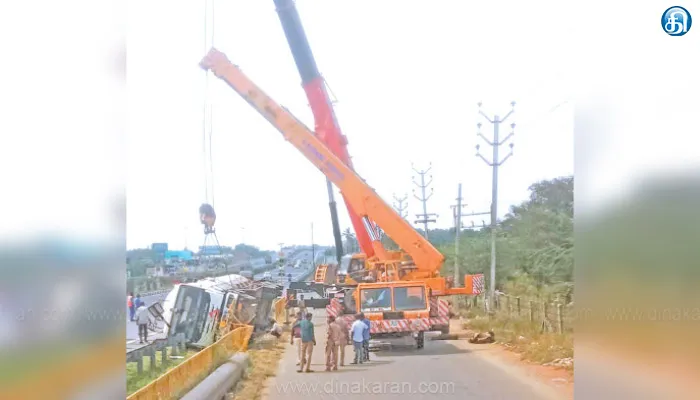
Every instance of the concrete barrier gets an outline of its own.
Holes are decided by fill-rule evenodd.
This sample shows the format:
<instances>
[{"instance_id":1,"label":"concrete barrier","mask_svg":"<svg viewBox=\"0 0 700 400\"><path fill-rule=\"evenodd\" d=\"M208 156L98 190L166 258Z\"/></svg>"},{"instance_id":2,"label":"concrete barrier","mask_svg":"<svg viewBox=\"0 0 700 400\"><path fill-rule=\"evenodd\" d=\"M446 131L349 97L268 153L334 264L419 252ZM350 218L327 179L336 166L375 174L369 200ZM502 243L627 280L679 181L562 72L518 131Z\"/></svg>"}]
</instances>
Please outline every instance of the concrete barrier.
<instances>
[{"instance_id":1,"label":"concrete barrier","mask_svg":"<svg viewBox=\"0 0 700 400\"><path fill-rule=\"evenodd\" d=\"M249 364L249 357L247 353L237 353L225 363L219 367L189 392L180 400L219 400L224 399L226 395L239 381L243 376Z\"/></svg>"}]
</instances>

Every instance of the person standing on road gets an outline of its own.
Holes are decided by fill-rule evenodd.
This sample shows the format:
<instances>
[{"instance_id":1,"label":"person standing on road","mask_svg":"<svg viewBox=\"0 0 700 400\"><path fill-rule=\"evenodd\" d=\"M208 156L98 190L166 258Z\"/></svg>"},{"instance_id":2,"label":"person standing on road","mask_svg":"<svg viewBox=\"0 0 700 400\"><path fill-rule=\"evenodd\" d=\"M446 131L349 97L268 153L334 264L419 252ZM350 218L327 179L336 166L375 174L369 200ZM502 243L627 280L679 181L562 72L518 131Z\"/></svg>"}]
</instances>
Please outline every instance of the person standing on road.
<instances>
[{"instance_id":1,"label":"person standing on road","mask_svg":"<svg viewBox=\"0 0 700 400\"><path fill-rule=\"evenodd\" d=\"M338 344L337 345L338 349L339 365L344 367L345 353L345 348L350 342L349 329L350 329L348 325L344 319L342 318L334 320L339 325L342 335Z\"/></svg>"},{"instance_id":2,"label":"person standing on road","mask_svg":"<svg viewBox=\"0 0 700 400\"><path fill-rule=\"evenodd\" d=\"M292 333L290 339L290 345L295 345L296 343L297 360L296 364L297 366L301 365L302 354L301 333L301 329L300 324L303 319L300 311L296 315L296 319L292 327Z\"/></svg>"},{"instance_id":3,"label":"person standing on road","mask_svg":"<svg viewBox=\"0 0 700 400\"><path fill-rule=\"evenodd\" d=\"M299 309L299 313L300 311L302 315L303 316L307 315L307 312L305 303L304 299L303 294L300 294L299 297L299 301L298 299L297 305Z\"/></svg>"},{"instance_id":4,"label":"person standing on road","mask_svg":"<svg viewBox=\"0 0 700 400\"><path fill-rule=\"evenodd\" d=\"M338 367L338 347L344 338L344 334L340 325L336 321L335 316L328 316L328 322L325 353L326 357L326 371L337 371Z\"/></svg>"},{"instance_id":5,"label":"person standing on road","mask_svg":"<svg viewBox=\"0 0 700 400\"><path fill-rule=\"evenodd\" d=\"M313 372L310 368L313 351L313 348L316 344L314 329L314 326L312 322L312 314L307 312L305 320L300 321L302 349L302 356L300 368L297 372Z\"/></svg>"},{"instance_id":6,"label":"person standing on road","mask_svg":"<svg viewBox=\"0 0 700 400\"><path fill-rule=\"evenodd\" d=\"M353 345L355 353L354 361L350 364L362 364L364 361L363 349L364 332L368 329L366 325L362 322L362 314L356 314L355 319L351 327L350 331L353 342Z\"/></svg>"},{"instance_id":7,"label":"person standing on road","mask_svg":"<svg viewBox=\"0 0 700 400\"><path fill-rule=\"evenodd\" d=\"M141 302L140 306L137 308L135 318L136 322L138 326L140 343L147 342L148 328L149 318L148 314L148 310L145 303Z\"/></svg>"},{"instance_id":8,"label":"person standing on road","mask_svg":"<svg viewBox=\"0 0 700 400\"><path fill-rule=\"evenodd\" d=\"M142 303L142 301L139 294L136 294L136 296L134 300L134 306L137 310L139 308Z\"/></svg>"},{"instance_id":9,"label":"person standing on road","mask_svg":"<svg viewBox=\"0 0 700 400\"><path fill-rule=\"evenodd\" d=\"M130 320L130 321L134 322L135 309L133 299L133 292L130 292L128 296L127 297L127 305L129 310Z\"/></svg>"},{"instance_id":10,"label":"person standing on road","mask_svg":"<svg viewBox=\"0 0 700 400\"><path fill-rule=\"evenodd\" d=\"M364 313L360 313L362 322L368 327L363 334L363 351L364 361L369 362L369 342L370 336L371 324L370 320L365 317Z\"/></svg>"}]
</instances>

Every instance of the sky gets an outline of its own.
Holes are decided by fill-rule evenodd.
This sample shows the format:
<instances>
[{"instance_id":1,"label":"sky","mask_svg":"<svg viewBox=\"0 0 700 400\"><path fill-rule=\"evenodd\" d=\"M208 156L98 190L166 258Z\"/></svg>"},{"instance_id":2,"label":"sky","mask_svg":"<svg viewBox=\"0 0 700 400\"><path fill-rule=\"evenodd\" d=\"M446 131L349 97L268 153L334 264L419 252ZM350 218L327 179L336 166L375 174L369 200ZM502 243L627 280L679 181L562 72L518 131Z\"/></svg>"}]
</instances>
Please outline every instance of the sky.
<instances>
[{"instance_id":1,"label":"sky","mask_svg":"<svg viewBox=\"0 0 700 400\"><path fill-rule=\"evenodd\" d=\"M515 123L514 154L499 170L499 215L527 198L530 183L573 173L573 114L567 80L566 35L550 35L551 26L533 26L518 16L533 11L522 5L512 4L497 26L487 19L464 16L497 14L502 6L448 1L428 6L429 2L327 2L304 0L296 3L320 70L337 99L336 112L357 172L388 202L408 194L409 221L422 211L420 202L412 195L414 171L431 167L433 195L427 203L428 212L439 214L435 228L453 227L451 205L456 203L458 183L462 183L466 213L488 211L491 199L491 170L476 154L476 143L490 160L491 148L477 137L477 122L486 138L493 134L493 127L478 114L480 101L484 113L505 115L516 100L515 111L501 128L501 138L511 131L510 123ZM127 195L127 247L145 247L154 242L168 242L172 248L200 246L205 240L196 210L203 201L213 202L217 213L217 232L220 243L230 245L243 241L264 248L277 248L278 243L309 244L313 227L314 243L333 244L325 178L261 117L220 80L210 77L207 100L212 106L212 168L205 173L204 116L206 74L196 66L206 52L212 21L205 23L205 5L152 1L130 7L127 67L129 125ZM300 80L272 1L214 2L213 43L280 104L287 107L309 126L314 126ZM351 226L345 208L338 195L341 230ZM557 8L549 5L540 11L557 13ZM500 148L502 157L509 153L506 144ZM476 216L476 224L489 218ZM205 179L210 182L208 200Z\"/></svg>"},{"instance_id":2,"label":"sky","mask_svg":"<svg viewBox=\"0 0 700 400\"><path fill-rule=\"evenodd\" d=\"M320 69L338 99L336 111L357 170L389 203L393 194L408 194L411 218L421 209L412 195L412 162L420 169L432 162L434 196L428 202L428 211L440 214L436 227L450 227L458 182L463 182L467 212L489 209L491 170L474 153L479 100L487 113L505 114L515 99L515 153L499 171L499 216L526 197L531 182L573 173L575 160L577 215L605 198L622 194L644 176L666 170L684 171L698 164L697 120L700 60L693 56L700 40L697 26L683 37L668 37L659 26L659 17L668 4L644 3L630 9L623 4L585 2L575 7L551 1L524 4L506 0L475 4L463 1L343 2L300 0L298 7ZM129 3L126 23L102 24L99 18L86 20L84 25L63 24L58 16L82 10L114 16L124 10L98 8L98 4L45 5L45 12L37 16L29 3L15 2L2 7L0 31L23 39L3 41L8 53L25 62L7 62L0 77L4 111L0 124L0 162L4 186L17 194L3 196L0 231L5 241L16 241L40 231L92 239L121 233L124 223L118 212L126 181L128 248L166 241L174 248L198 246L204 241L196 210L205 199L202 146L205 73L196 66L205 53L204 4L178 4L155 0ZM311 241L311 222L316 243L333 243L324 177L254 111L222 83L212 79L214 187L218 234L223 245L243 241L266 248ZM313 125L300 80L271 1L216 1L215 44L271 95L309 125ZM123 42L85 33L127 30L127 91L119 66ZM47 35L11 16L25 14L54 35ZM605 15L625 15L625 24L611 24ZM350 225L343 204L338 205L343 229ZM104 54L99 65L85 55ZM97 100L109 92L110 107ZM685 5L691 12L700 6L696 0Z\"/></svg>"}]
</instances>

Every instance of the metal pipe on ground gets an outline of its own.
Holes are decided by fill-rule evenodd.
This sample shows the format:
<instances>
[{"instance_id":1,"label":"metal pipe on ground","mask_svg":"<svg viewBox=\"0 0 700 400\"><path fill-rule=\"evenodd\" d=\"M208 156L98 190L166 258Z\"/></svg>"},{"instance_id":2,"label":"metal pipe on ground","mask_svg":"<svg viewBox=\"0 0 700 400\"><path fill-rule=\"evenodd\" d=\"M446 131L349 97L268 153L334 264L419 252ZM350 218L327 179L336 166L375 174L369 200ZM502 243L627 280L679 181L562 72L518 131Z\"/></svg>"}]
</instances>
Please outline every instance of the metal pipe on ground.
<instances>
[{"instance_id":1,"label":"metal pipe on ground","mask_svg":"<svg viewBox=\"0 0 700 400\"><path fill-rule=\"evenodd\" d=\"M224 399L226 395L239 381L243 376L249 364L249 357L247 353L237 353L225 363L219 367L189 392L180 400L199 400L210 399L217 400Z\"/></svg>"}]
</instances>

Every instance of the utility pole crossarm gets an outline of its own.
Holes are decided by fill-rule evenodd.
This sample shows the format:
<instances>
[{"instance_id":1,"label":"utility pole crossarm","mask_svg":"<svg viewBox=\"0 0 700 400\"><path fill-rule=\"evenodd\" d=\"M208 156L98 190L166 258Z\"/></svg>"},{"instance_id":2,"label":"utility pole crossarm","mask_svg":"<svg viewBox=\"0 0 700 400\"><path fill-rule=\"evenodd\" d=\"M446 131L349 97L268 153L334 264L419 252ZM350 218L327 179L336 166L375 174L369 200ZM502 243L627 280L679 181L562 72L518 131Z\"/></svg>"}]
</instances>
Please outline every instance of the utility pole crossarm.
<instances>
[{"instance_id":1,"label":"utility pole crossarm","mask_svg":"<svg viewBox=\"0 0 700 400\"><path fill-rule=\"evenodd\" d=\"M507 119L514 111L512 108L506 115L506 116L499 120L500 123L501 121L501 123L506 121Z\"/></svg>"},{"instance_id":2,"label":"utility pole crossarm","mask_svg":"<svg viewBox=\"0 0 700 400\"><path fill-rule=\"evenodd\" d=\"M477 135L482 138L485 142L491 146L492 146L495 144L492 142L487 138L479 132Z\"/></svg>"},{"instance_id":3,"label":"utility pole crossarm","mask_svg":"<svg viewBox=\"0 0 700 400\"><path fill-rule=\"evenodd\" d=\"M478 153L475 155L479 157L489 166L494 166L494 164L484 157L482 154Z\"/></svg>"},{"instance_id":4,"label":"utility pole crossarm","mask_svg":"<svg viewBox=\"0 0 700 400\"><path fill-rule=\"evenodd\" d=\"M498 143L499 146L502 145L511 138L514 134L512 131L511 133L506 136L503 140Z\"/></svg>"},{"instance_id":5,"label":"utility pole crossarm","mask_svg":"<svg viewBox=\"0 0 700 400\"><path fill-rule=\"evenodd\" d=\"M479 110L479 112L485 119L491 123L494 123L494 120L491 120L483 111Z\"/></svg>"},{"instance_id":6,"label":"utility pole crossarm","mask_svg":"<svg viewBox=\"0 0 700 400\"><path fill-rule=\"evenodd\" d=\"M497 165L497 166L501 166L506 161L513 155L512 151L502 159Z\"/></svg>"},{"instance_id":7,"label":"utility pole crossarm","mask_svg":"<svg viewBox=\"0 0 700 400\"><path fill-rule=\"evenodd\" d=\"M486 215L490 214L490 211L486 211L488 212L474 212L466 214L460 214L464 217L474 216L481 215Z\"/></svg>"}]
</instances>

